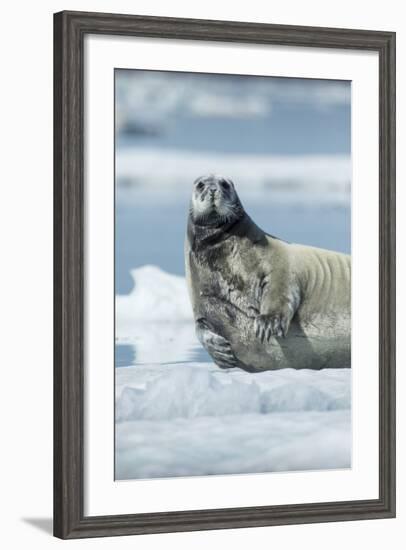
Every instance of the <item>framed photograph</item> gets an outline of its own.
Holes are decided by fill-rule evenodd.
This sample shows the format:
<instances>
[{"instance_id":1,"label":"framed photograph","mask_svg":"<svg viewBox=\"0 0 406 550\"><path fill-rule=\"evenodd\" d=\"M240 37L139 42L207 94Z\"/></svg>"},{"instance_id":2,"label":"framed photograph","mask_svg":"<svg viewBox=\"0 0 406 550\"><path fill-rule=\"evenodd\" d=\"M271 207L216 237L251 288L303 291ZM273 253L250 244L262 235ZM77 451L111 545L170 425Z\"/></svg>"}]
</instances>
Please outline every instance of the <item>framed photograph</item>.
<instances>
[{"instance_id":1,"label":"framed photograph","mask_svg":"<svg viewBox=\"0 0 406 550\"><path fill-rule=\"evenodd\" d=\"M54 376L54 534L61 539L395 517L395 33L387 32L73 12L54 14L55 317Z\"/></svg>"}]
</instances>

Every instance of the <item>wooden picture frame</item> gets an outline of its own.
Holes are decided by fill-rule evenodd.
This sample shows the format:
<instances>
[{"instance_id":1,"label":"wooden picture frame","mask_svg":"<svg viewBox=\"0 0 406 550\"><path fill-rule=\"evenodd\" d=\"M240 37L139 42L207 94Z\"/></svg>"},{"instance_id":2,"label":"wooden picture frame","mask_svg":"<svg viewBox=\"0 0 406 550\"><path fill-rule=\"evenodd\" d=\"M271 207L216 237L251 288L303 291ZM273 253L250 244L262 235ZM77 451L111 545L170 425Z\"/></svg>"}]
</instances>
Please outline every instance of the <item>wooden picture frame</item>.
<instances>
[{"instance_id":1,"label":"wooden picture frame","mask_svg":"<svg viewBox=\"0 0 406 550\"><path fill-rule=\"evenodd\" d=\"M54 431L54 535L61 538L92 537L307 523L395 517L395 34L390 32L307 27L94 13L62 12L54 15ZM379 126L380 130L379 217L380 280L379 309L380 338L379 349L379 498L375 500L319 503L104 516L85 516L83 508L84 482L83 462L84 442L84 397L83 393L84 321L83 247L84 231L83 189L84 183L83 116L83 43L86 34L95 34L202 40L375 51L379 53Z\"/></svg>"}]
</instances>

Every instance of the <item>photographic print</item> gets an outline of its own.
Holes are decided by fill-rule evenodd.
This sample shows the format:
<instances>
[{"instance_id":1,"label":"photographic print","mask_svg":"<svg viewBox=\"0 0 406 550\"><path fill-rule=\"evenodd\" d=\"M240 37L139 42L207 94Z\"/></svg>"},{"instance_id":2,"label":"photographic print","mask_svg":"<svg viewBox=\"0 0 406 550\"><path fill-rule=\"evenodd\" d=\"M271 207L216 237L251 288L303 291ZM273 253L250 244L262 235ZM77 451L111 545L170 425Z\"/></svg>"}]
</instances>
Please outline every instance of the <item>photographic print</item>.
<instances>
[{"instance_id":1,"label":"photographic print","mask_svg":"<svg viewBox=\"0 0 406 550\"><path fill-rule=\"evenodd\" d=\"M395 32L64 11L54 15L54 534L62 539L388 518L396 516L395 413Z\"/></svg>"},{"instance_id":2,"label":"photographic print","mask_svg":"<svg viewBox=\"0 0 406 550\"><path fill-rule=\"evenodd\" d=\"M351 468L351 83L347 81L285 78L280 77L115 69L115 480L121 480Z\"/></svg>"}]
</instances>

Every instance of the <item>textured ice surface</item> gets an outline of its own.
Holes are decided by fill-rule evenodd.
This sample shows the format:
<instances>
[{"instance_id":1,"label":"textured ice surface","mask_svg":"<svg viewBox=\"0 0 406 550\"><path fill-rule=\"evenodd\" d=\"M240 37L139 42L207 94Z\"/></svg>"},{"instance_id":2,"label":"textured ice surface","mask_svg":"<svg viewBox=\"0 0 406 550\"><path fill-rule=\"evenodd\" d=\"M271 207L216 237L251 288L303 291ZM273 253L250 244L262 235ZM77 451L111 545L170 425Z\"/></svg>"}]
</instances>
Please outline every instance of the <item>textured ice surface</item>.
<instances>
[{"instance_id":1,"label":"textured ice surface","mask_svg":"<svg viewBox=\"0 0 406 550\"><path fill-rule=\"evenodd\" d=\"M253 374L236 369L224 371L212 363L201 363L191 359L192 352L198 345L184 278L168 274L151 265L132 271L135 286L130 295L116 297L116 342L134 346L135 365L116 368L116 479L122 479L317 469L347 468L351 466L351 369L327 369L319 371L286 369Z\"/></svg>"},{"instance_id":2,"label":"textured ice surface","mask_svg":"<svg viewBox=\"0 0 406 550\"><path fill-rule=\"evenodd\" d=\"M280 371L268 371L263 373L249 374L236 369L226 372L219 369L214 365L195 364L184 366L166 366L164 371L149 371L149 376L144 383L144 376L138 375L139 367L131 367L117 372L117 391L116 418L118 422L132 420L161 420L175 418L193 418L201 416L221 416L250 413L265 414L276 412L321 411L349 409L350 403L349 381L350 369L340 369L333 371L333 376L328 371L296 371L292 369L285 369L279 377ZM123 378L127 382L119 383ZM145 366L145 374L149 370Z\"/></svg>"},{"instance_id":3,"label":"textured ice surface","mask_svg":"<svg viewBox=\"0 0 406 550\"><path fill-rule=\"evenodd\" d=\"M295 470L338 468L351 467L350 369L317 371L295 371L291 369L253 374L235 370L225 372L212 365L193 363L186 365L139 366L116 369L116 479Z\"/></svg>"}]
</instances>

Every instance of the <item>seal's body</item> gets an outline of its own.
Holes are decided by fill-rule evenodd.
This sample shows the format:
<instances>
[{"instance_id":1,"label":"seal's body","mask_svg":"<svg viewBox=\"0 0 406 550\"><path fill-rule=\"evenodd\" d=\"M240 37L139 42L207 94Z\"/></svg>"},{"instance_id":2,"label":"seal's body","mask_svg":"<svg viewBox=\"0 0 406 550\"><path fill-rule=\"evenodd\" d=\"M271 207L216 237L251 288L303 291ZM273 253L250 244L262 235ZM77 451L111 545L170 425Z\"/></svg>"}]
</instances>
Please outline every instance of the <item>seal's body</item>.
<instances>
[{"instance_id":1,"label":"seal's body","mask_svg":"<svg viewBox=\"0 0 406 550\"><path fill-rule=\"evenodd\" d=\"M221 368L239 367L250 372L283 368L338 368L350 366L350 256L317 248L287 243L265 233L246 214L230 180L217 176L206 176L195 181L185 247L186 272L199 340Z\"/></svg>"}]
</instances>

